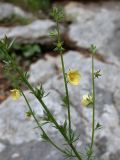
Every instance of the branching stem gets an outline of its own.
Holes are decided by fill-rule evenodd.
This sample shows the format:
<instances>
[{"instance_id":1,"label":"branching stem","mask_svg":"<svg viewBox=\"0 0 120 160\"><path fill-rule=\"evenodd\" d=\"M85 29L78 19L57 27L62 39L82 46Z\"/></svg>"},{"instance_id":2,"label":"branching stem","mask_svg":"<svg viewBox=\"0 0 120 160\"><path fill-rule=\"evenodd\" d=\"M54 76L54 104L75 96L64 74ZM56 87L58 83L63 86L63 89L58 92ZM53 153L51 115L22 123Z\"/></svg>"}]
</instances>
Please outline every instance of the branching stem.
<instances>
[{"instance_id":1,"label":"branching stem","mask_svg":"<svg viewBox=\"0 0 120 160\"><path fill-rule=\"evenodd\" d=\"M51 140L42 127L39 123L39 122L34 113L25 95L23 91L21 90L20 90L24 98L31 113L33 118L34 118L34 119L36 123L39 128L47 138L48 139L48 143L49 141L54 147L60 151L60 152L65 153L64 150L63 150L59 147Z\"/></svg>"},{"instance_id":2,"label":"branching stem","mask_svg":"<svg viewBox=\"0 0 120 160\"><path fill-rule=\"evenodd\" d=\"M80 155L77 151L73 144L70 143L72 142L70 142L68 137L67 136L61 129L59 125L52 114L51 113L45 104L42 99L40 99L37 97L35 92L33 88L30 83L26 80L23 74L19 69L19 67L18 69L16 65L17 72L21 75L20 76L23 80L23 81L26 85L36 97L42 106L49 115L52 121L61 134L64 138L75 154L78 159L78 160L82 160L81 156Z\"/></svg>"}]
</instances>

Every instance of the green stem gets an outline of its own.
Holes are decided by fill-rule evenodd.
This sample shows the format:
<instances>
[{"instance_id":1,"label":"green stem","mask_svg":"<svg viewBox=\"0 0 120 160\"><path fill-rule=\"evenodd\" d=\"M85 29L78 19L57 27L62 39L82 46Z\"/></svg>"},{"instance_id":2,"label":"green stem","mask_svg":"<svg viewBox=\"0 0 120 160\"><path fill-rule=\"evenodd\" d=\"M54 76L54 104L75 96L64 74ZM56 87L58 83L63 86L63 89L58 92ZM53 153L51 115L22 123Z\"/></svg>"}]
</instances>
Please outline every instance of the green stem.
<instances>
[{"instance_id":1,"label":"green stem","mask_svg":"<svg viewBox=\"0 0 120 160\"><path fill-rule=\"evenodd\" d=\"M93 100L93 109L92 122L92 134L91 147L91 152L93 149L94 142L95 128L95 83L94 70L94 56L92 53L92 86Z\"/></svg>"},{"instance_id":2,"label":"green stem","mask_svg":"<svg viewBox=\"0 0 120 160\"><path fill-rule=\"evenodd\" d=\"M65 75L65 69L64 65L63 56L61 52L61 58L62 66L64 81L66 93L67 104L68 112L68 117L69 127L69 131L70 141L71 139L71 120L70 107L69 95L68 90L67 83Z\"/></svg>"},{"instance_id":3,"label":"green stem","mask_svg":"<svg viewBox=\"0 0 120 160\"><path fill-rule=\"evenodd\" d=\"M64 82L66 94L67 105L68 111L68 115L69 129L69 137L71 141L71 116L70 112L71 114L70 110L70 106L69 95L67 83L65 69L63 56L62 51L60 51L60 55L61 59L62 69L64 80ZM58 37L58 43L61 41L60 38L59 24L57 21L57 25Z\"/></svg>"},{"instance_id":4,"label":"green stem","mask_svg":"<svg viewBox=\"0 0 120 160\"><path fill-rule=\"evenodd\" d=\"M40 100L36 95L34 90L31 85L25 78L23 74L19 69L19 67L18 69L16 65L16 69L17 71L20 75L23 80L23 81L32 92L36 97L37 99L45 110L49 115L53 123L54 123L56 127L64 138L74 152L76 156L78 159L78 160L82 160L81 156L80 155L77 151L75 147L74 148L73 144L70 143L72 142L70 142L68 137L67 136L61 129L59 125L49 110L41 98Z\"/></svg>"},{"instance_id":5,"label":"green stem","mask_svg":"<svg viewBox=\"0 0 120 160\"><path fill-rule=\"evenodd\" d=\"M37 125L40 129L45 135L50 143L57 149L61 152L64 153L65 153L64 150L63 150L54 143L49 137L44 130L40 125L39 122L36 117L27 99L25 95L22 90L20 90L25 100L30 111L31 112L34 119Z\"/></svg>"},{"instance_id":6,"label":"green stem","mask_svg":"<svg viewBox=\"0 0 120 160\"><path fill-rule=\"evenodd\" d=\"M12 64L16 70L16 72L18 72L21 78L25 84L31 91L35 96L45 110L49 115L52 121L61 134L64 138L75 154L78 159L78 160L82 160L81 156L77 151L75 147L71 142L67 136L61 129L59 125L52 114L51 113L45 104L42 99L40 99L37 97L35 92L33 88L26 78L25 78L23 73L18 67L15 62L15 65L13 59L9 56L10 59Z\"/></svg>"},{"instance_id":7,"label":"green stem","mask_svg":"<svg viewBox=\"0 0 120 160\"><path fill-rule=\"evenodd\" d=\"M57 26L58 38L58 42L61 42L60 36L59 23L57 21Z\"/></svg>"}]
</instances>

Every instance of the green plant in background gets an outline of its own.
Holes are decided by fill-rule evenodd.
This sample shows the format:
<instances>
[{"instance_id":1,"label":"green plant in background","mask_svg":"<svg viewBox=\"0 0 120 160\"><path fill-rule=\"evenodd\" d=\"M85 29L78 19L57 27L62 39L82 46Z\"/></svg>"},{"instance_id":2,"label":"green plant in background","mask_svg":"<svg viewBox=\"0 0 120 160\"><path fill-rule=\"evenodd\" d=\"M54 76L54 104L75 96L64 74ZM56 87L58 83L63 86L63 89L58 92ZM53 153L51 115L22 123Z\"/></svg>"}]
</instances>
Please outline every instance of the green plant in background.
<instances>
[{"instance_id":1,"label":"green plant in background","mask_svg":"<svg viewBox=\"0 0 120 160\"><path fill-rule=\"evenodd\" d=\"M17 73L18 76L14 75L12 79L13 82L15 82L14 88L11 91L11 95L14 100L18 99L21 95L23 96L26 102L28 107L28 111L26 112L26 116L30 117L32 116L37 124L37 128L41 129L42 134L41 136L43 140L48 142L52 145L62 153L64 157L69 159L74 158L80 160L93 160L94 158L94 143L95 131L101 128L101 126L99 123L95 124L95 101L96 103L95 94L95 79L101 76L100 71L94 71L94 59L96 52L96 48L93 44L91 47L92 63L92 74L91 72L92 78L92 94L88 93L89 94L84 95L81 101L82 105L86 106L86 107L90 105L92 106L92 131L91 142L86 151L86 155L82 156L84 155L78 150L76 143L77 142L79 138L73 130L72 128L71 121L71 109L69 95L69 91L68 86L69 84L73 85L77 85L79 84L81 79L81 75L77 69L71 69L67 72L66 73L63 55L64 48L63 47L63 43L60 35L60 22L63 21L64 15L63 10L60 8L53 8L53 10L51 14L53 17L56 23L56 30L51 32L50 35L53 38L57 39L56 46L54 50L60 53L61 61L63 75L65 91L65 95L63 98L63 103L67 110L67 119L66 117L63 124L59 124L54 116L49 109L49 108L45 103L43 98L49 95L44 91L42 84L38 87L34 87L29 83L28 78L29 75L20 68L16 62L15 58L8 53L9 49L10 49L11 45L9 45L6 38L0 42L0 55L3 60L4 64L5 62L4 68L7 69L11 69L7 71L9 71L13 73ZM43 108L44 114L41 121L37 118L36 114L29 103L29 102L25 94L20 87L21 82L22 83L26 86L39 102ZM56 129L63 138L65 142L64 145L60 144L60 145L56 144L52 138L48 134L44 129L44 125L49 123L54 127L56 128ZM27 50L31 50L30 45L27 49Z\"/></svg>"},{"instance_id":2,"label":"green plant in background","mask_svg":"<svg viewBox=\"0 0 120 160\"><path fill-rule=\"evenodd\" d=\"M49 10L51 2L51 0L6 0L6 2L12 3L21 7L25 9L30 10L34 12L38 12L39 10L43 10L43 12L47 12Z\"/></svg>"},{"instance_id":3,"label":"green plant in background","mask_svg":"<svg viewBox=\"0 0 120 160\"><path fill-rule=\"evenodd\" d=\"M48 11L50 4L50 0L26 0L28 7L34 12L41 10L45 11L43 12L48 12Z\"/></svg>"},{"instance_id":4,"label":"green plant in background","mask_svg":"<svg viewBox=\"0 0 120 160\"><path fill-rule=\"evenodd\" d=\"M21 51L22 55L26 58L29 58L33 56L41 53L41 49L39 45L35 44L29 44L23 45L17 44L13 44L12 49L12 50Z\"/></svg>"},{"instance_id":5,"label":"green plant in background","mask_svg":"<svg viewBox=\"0 0 120 160\"><path fill-rule=\"evenodd\" d=\"M2 20L0 20L0 25L5 26L17 25L21 24L19 25L25 25L30 23L31 21L32 23L32 19L27 18L17 15L14 14L9 17Z\"/></svg>"}]
</instances>

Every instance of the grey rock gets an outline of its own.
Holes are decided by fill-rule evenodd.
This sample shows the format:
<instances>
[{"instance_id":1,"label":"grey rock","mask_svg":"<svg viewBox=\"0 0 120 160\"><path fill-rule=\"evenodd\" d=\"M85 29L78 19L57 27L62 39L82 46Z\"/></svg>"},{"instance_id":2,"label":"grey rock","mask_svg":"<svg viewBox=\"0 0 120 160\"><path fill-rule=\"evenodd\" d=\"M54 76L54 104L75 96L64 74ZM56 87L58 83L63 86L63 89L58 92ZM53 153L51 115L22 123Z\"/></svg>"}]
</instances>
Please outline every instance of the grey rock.
<instances>
[{"instance_id":1,"label":"grey rock","mask_svg":"<svg viewBox=\"0 0 120 160\"><path fill-rule=\"evenodd\" d=\"M0 130L1 130L0 136L2 140L9 140L11 144L20 144L24 142L28 142L29 140L33 140L33 138L38 136L36 132L31 132L30 137L29 134L30 131L32 127L33 129L33 124L27 119L25 117L25 113L27 110L26 106L24 101L20 99L20 101L16 103L11 100L11 98L10 98L4 102L1 106L1 118L0 122L1 126ZM33 98L29 98L32 100L33 100ZM24 124L23 123L28 125L21 125ZM27 138L24 136L27 135ZM5 114L6 112L6 116L4 116ZM5 105L6 107L6 108L4 107ZM7 111L4 110L8 109L7 110ZM26 129L27 127L27 131Z\"/></svg>"},{"instance_id":2,"label":"grey rock","mask_svg":"<svg viewBox=\"0 0 120 160\"><path fill-rule=\"evenodd\" d=\"M5 152L0 153L0 160L9 160L7 159L12 160L41 160L39 159L46 160L50 160L48 159L57 160L62 160L62 156L58 153L60 152L54 151L54 150L52 146L47 144L43 142L39 143L41 142L36 141L32 141L28 143L24 143L20 145L12 145L8 143L10 142L5 142L7 147L5 148L7 149L3 151Z\"/></svg>"},{"instance_id":3,"label":"grey rock","mask_svg":"<svg viewBox=\"0 0 120 160\"><path fill-rule=\"evenodd\" d=\"M32 15L27 13L18 7L13 5L9 3L4 3L0 2L0 20L4 20L5 19L10 18L14 15L16 15L26 18L32 18L33 16Z\"/></svg>"},{"instance_id":4,"label":"grey rock","mask_svg":"<svg viewBox=\"0 0 120 160\"><path fill-rule=\"evenodd\" d=\"M117 150L115 154L114 152L113 155L111 152L110 159L110 160L119 159L120 155L120 150Z\"/></svg>"},{"instance_id":5,"label":"grey rock","mask_svg":"<svg viewBox=\"0 0 120 160\"><path fill-rule=\"evenodd\" d=\"M37 85L35 84L45 83L45 82L56 74L56 66L54 60L49 61L47 60L41 60L37 62L36 63L31 65L30 69L29 73L30 71L30 75L29 79L30 83L34 84Z\"/></svg>"},{"instance_id":6,"label":"grey rock","mask_svg":"<svg viewBox=\"0 0 120 160\"><path fill-rule=\"evenodd\" d=\"M16 102L13 102L11 98L11 97L6 100L6 101L2 103L1 108L1 113L0 125L1 123L0 130L1 130L0 135L0 139L2 140L6 140L10 141L11 144L20 144L34 140L40 140L40 133L37 131L39 130L32 130L32 129L37 126L32 122L33 120L33 119L31 120L25 117L25 112L28 111L27 105L22 97ZM62 115L63 109L60 105L60 99L61 101L59 94L53 90L49 90L47 91L51 93L50 96L45 98L46 102L49 106L49 109L53 112L56 117L58 117L58 121L61 123L63 121L63 117L59 115L61 113ZM38 117L44 116L43 115L43 111L42 107L32 94L27 91L25 93L29 102L33 108L34 111L36 112ZM49 131L49 124L47 128L45 129ZM52 131L52 129L50 130L51 132L55 130L54 127ZM6 115L6 116L3 115L7 114ZM57 105L57 109L56 107ZM19 128L18 126L19 124ZM27 134L27 138L26 136ZM64 114L63 115L64 117Z\"/></svg>"},{"instance_id":7,"label":"grey rock","mask_svg":"<svg viewBox=\"0 0 120 160\"><path fill-rule=\"evenodd\" d=\"M5 150L6 146L2 143L0 143L0 152L3 152Z\"/></svg>"},{"instance_id":8,"label":"grey rock","mask_svg":"<svg viewBox=\"0 0 120 160\"><path fill-rule=\"evenodd\" d=\"M87 6L79 3L74 3L70 2L65 8L65 10L66 16L68 20L70 19L73 23L69 26L68 37L72 42L74 42L77 47L87 48L88 49L89 48L91 44L95 44L97 46L98 52L99 53L107 60L116 64L119 65L120 55L119 57L120 45L119 47L120 41L119 35L120 22L119 24L120 18L120 4L119 2L113 3L113 1L110 8L110 3L106 3L105 5L104 1L102 5L95 5L91 4Z\"/></svg>"},{"instance_id":9,"label":"grey rock","mask_svg":"<svg viewBox=\"0 0 120 160\"><path fill-rule=\"evenodd\" d=\"M35 42L42 43L49 42L52 40L49 37L49 32L55 25L53 21L45 19L47 20L36 20L31 23L31 24L23 26L9 27L0 27L0 39L4 38L5 34L8 38L12 39L16 38L16 42L17 41L21 43L30 43L34 42L35 44Z\"/></svg>"}]
</instances>

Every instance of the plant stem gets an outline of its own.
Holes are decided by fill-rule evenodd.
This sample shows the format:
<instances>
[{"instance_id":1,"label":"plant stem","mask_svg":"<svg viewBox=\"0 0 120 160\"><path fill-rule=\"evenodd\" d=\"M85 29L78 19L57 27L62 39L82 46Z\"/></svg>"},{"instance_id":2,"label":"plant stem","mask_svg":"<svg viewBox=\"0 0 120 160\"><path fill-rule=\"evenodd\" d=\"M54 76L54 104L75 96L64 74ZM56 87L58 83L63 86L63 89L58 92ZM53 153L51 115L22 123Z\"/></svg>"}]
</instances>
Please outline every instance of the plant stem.
<instances>
[{"instance_id":1,"label":"plant stem","mask_svg":"<svg viewBox=\"0 0 120 160\"><path fill-rule=\"evenodd\" d=\"M25 95L22 90L20 90L25 100L30 111L31 112L34 119L37 125L40 129L45 135L50 143L57 149L61 152L64 153L65 153L64 150L63 150L54 143L49 137L44 130L40 125L39 122L36 117L27 99Z\"/></svg>"},{"instance_id":2,"label":"plant stem","mask_svg":"<svg viewBox=\"0 0 120 160\"><path fill-rule=\"evenodd\" d=\"M67 136L61 129L59 125L54 117L51 113L46 105L41 98L38 98L32 86L25 77L23 72L21 70L13 60L11 56L7 53L6 54L8 55L14 69L15 67L16 71L17 72L24 83L30 90L40 103L44 109L50 117L53 123L59 131L64 138L65 140L71 148L78 159L78 160L82 160L82 158L80 154L78 152L75 147L71 142L70 140L72 140L67 137ZM34 117L36 122L41 129L41 126L40 126L38 121L37 120L35 116ZM67 89L67 85L66 76L65 78L65 83L66 81L65 85ZM70 123L71 125L71 120L70 122L69 120L69 126L71 126ZM70 115L70 109L69 111L69 117ZM25 101L28 103L26 104L30 104L27 102L29 101ZM68 95L68 99L69 101L69 97ZM25 98L24 96L25 100L27 100L26 98ZM64 68L64 72L65 73L65 70ZM27 106L30 107L29 105ZM66 75L64 74L64 76ZM70 120L70 116L69 119ZM70 129L69 131L71 131ZM63 57L62 58L63 60ZM64 65L64 62L63 63ZM67 91L68 93L68 90ZM54 145L55 147L55 144Z\"/></svg>"},{"instance_id":3,"label":"plant stem","mask_svg":"<svg viewBox=\"0 0 120 160\"><path fill-rule=\"evenodd\" d=\"M63 57L62 53L60 53L61 57L62 67L64 79L64 81L66 93L67 104L68 106L67 105L68 111L68 115L69 129L69 135L71 141L71 119L70 106L69 95L68 90L67 83L65 75L65 71L64 64Z\"/></svg>"},{"instance_id":4,"label":"plant stem","mask_svg":"<svg viewBox=\"0 0 120 160\"><path fill-rule=\"evenodd\" d=\"M71 118L70 109L70 105L69 96L67 83L65 69L63 55L62 51L60 51L60 55L61 59L62 69L64 80L65 89L66 93L67 107L68 111L68 115L69 129L69 137L71 141ZM58 37L58 43L61 42L60 37L59 24L57 21L57 25Z\"/></svg>"},{"instance_id":5,"label":"plant stem","mask_svg":"<svg viewBox=\"0 0 120 160\"><path fill-rule=\"evenodd\" d=\"M94 70L94 54L92 54L92 87L93 101L93 109L92 122L92 135L91 146L90 147L92 152L93 149L94 141L95 127L95 83Z\"/></svg>"},{"instance_id":6,"label":"plant stem","mask_svg":"<svg viewBox=\"0 0 120 160\"><path fill-rule=\"evenodd\" d=\"M67 136L61 129L59 125L49 110L41 98L40 100L36 95L34 90L31 85L25 78L23 74L19 69L20 68L16 68L17 71L20 75L23 80L23 81L32 92L36 97L42 106L49 115L53 123L54 123L56 127L64 138L75 154L78 159L78 160L82 160L81 156L80 155L77 151L75 147L74 148L73 144L70 143L72 142L70 142L68 137Z\"/></svg>"}]
</instances>

